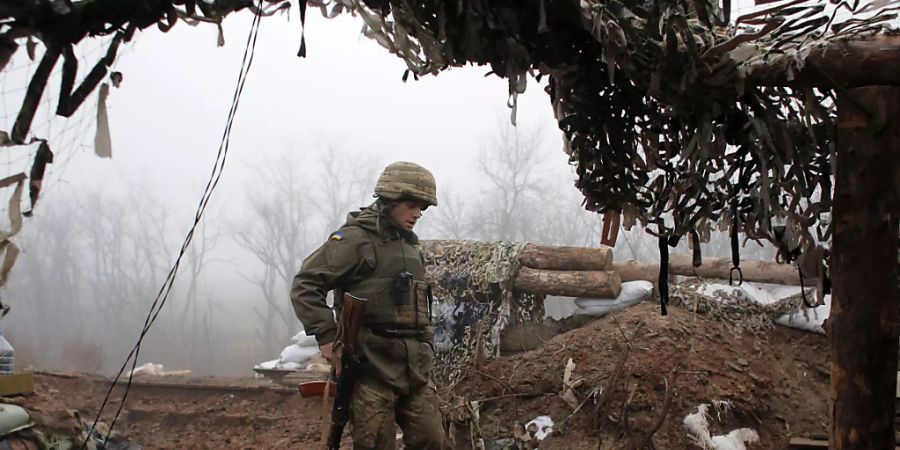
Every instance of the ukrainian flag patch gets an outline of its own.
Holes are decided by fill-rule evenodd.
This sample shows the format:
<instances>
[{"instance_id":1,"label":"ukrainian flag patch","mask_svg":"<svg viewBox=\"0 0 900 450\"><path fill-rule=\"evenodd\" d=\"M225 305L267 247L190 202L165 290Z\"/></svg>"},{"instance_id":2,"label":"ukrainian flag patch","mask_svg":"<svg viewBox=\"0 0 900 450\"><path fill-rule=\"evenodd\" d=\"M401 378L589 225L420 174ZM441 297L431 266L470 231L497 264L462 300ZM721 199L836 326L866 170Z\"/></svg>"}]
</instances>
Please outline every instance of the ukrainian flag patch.
<instances>
[{"instance_id":1,"label":"ukrainian flag patch","mask_svg":"<svg viewBox=\"0 0 900 450\"><path fill-rule=\"evenodd\" d=\"M330 240L334 240L339 241L343 239L344 239L344 234L341 232L336 232L331 235Z\"/></svg>"}]
</instances>

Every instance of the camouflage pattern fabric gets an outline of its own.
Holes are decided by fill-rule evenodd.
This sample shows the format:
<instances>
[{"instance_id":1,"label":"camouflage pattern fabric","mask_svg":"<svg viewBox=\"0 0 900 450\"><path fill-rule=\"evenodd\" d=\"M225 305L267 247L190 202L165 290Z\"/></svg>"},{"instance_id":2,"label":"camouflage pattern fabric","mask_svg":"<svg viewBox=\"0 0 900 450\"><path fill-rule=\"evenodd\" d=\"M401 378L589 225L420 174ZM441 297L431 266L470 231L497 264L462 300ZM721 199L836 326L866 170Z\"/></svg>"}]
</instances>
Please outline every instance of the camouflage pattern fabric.
<instances>
[{"instance_id":1,"label":"camouflage pattern fabric","mask_svg":"<svg viewBox=\"0 0 900 450\"><path fill-rule=\"evenodd\" d=\"M354 444L354 450L379 450L395 448L395 422L403 433L403 442L406 448L421 450L439 450L444 448L444 434L439 407L439 401L434 386L430 385L409 395L400 396L392 389L373 378L369 377L363 379L356 385L351 406L351 433Z\"/></svg>"}]
</instances>

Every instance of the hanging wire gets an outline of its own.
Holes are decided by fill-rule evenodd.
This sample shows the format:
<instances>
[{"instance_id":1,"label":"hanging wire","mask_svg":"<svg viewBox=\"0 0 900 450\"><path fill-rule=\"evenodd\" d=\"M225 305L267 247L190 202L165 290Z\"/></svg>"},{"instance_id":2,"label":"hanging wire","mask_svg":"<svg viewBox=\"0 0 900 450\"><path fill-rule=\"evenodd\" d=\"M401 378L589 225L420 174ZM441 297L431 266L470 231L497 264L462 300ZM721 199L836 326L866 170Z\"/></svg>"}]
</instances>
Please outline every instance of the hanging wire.
<instances>
[{"instance_id":1,"label":"hanging wire","mask_svg":"<svg viewBox=\"0 0 900 450\"><path fill-rule=\"evenodd\" d=\"M164 306L172 289L179 266L188 248L199 223L222 174L227 157L233 124L249 71L254 57L261 15L257 13L254 17L247 40L241 67L231 106L213 167L203 194L201 198L191 227L186 236L176 259L148 312L143 328L134 346L111 384L80 449L85 449L89 440L94 433L102 413L110 398L112 392L118 383L130 361L131 367L122 397L104 440L105 446L124 407L131 386L139 355L142 341ZM258 0L258 11L262 10L262 0Z\"/></svg>"}]
</instances>

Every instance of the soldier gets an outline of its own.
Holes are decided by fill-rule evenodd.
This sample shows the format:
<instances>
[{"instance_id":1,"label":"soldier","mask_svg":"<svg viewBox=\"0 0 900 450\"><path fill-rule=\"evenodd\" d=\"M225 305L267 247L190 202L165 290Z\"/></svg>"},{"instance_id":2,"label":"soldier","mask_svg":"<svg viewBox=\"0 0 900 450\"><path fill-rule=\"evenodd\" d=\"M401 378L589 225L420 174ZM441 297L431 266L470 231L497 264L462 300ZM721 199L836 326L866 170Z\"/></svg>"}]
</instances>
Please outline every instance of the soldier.
<instances>
[{"instance_id":1,"label":"soldier","mask_svg":"<svg viewBox=\"0 0 900 450\"><path fill-rule=\"evenodd\" d=\"M422 166L408 162L396 162L386 167L376 183L374 204L349 215L347 222L305 260L299 273L295 276L291 292L292 304L307 333L315 335L323 356L330 359L336 332L335 317L326 303L326 293L334 289L337 302L345 292L368 300L358 341L359 352L364 361L364 374L355 385L351 406L351 434L355 449L394 449L396 422L402 429L406 449L443 449L444 435L436 390L431 380L434 352L432 344L434 333L430 324L431 290L425 279L424 259L417 246L417 237L412 230L426 208L437 204L434 176Z\"/></svg>"}]
</instances>

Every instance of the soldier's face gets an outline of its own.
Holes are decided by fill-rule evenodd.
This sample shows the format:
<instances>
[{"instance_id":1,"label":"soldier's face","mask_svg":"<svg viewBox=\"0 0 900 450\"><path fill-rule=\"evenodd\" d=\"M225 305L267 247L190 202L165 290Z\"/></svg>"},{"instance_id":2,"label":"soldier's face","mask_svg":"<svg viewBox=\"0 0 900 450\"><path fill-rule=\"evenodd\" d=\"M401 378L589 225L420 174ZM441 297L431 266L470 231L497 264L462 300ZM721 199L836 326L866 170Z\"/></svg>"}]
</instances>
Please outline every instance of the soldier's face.
<instances>
[{"instance_id":1,"label":"soldier's face","mask_svg":"<svg viewBox=\"0 0 900 450\"><path fill-rule=\"evenodd\" d=\"M407 231L412 231L422 214L422 212L427 206L425 202L417 200L403 200L395 203L394 207L391 212L391 216L395 222Z\"/></svg>"}]
</instances>

